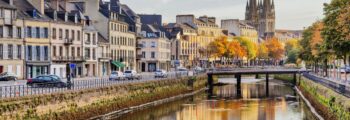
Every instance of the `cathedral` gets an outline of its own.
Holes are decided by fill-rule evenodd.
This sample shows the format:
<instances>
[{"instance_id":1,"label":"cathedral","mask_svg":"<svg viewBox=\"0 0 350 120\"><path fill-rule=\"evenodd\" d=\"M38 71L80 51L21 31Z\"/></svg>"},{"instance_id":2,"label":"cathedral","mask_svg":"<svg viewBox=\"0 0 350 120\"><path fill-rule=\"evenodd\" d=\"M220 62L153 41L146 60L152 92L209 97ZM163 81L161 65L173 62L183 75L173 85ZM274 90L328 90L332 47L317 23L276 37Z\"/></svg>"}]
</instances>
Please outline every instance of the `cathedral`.
<instances>
[{"instance_id":1,"label":"cathedral","mask_svg":"<svg viewBox=\"0 0 350 120\"><path fill-rule=\"evenodd\" d=\"M274 0L248 0L247 2L246 11L245 20L247 23L248 24L255 27L258 32L260 38L270 38L274 36L275 34L275 9Z\"/></svg>"}]
</instances>

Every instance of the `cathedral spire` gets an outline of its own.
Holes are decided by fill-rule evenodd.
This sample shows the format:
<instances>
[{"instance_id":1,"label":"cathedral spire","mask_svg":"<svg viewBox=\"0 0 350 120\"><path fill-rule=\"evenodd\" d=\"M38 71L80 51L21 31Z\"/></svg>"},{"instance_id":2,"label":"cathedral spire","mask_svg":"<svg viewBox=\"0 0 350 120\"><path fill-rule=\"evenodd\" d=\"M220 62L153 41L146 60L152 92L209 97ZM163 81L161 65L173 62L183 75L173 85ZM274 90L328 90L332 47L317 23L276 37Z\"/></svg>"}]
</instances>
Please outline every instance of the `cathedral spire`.
<instances>
[{"instance_id":1,"label":"cathedral spire","mask_svg":"<svg viewBox=\"0 0 350 120\"><path fill-rule=\"evenodd\" d=\"M247 0L246 9L247 10L249 10L249 1Z\"/></svg>"}]
</instances>

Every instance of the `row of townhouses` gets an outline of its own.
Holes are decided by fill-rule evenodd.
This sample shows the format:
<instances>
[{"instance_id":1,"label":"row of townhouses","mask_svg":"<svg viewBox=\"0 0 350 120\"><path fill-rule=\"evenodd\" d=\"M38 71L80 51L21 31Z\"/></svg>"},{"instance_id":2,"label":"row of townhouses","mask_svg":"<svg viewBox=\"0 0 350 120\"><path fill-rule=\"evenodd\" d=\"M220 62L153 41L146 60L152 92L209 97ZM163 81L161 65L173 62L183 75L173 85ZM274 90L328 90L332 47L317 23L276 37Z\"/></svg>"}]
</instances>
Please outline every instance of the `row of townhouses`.
<instances>
[{"instance_id":1,"label":"row of townhouses","mask_svg":"<svg viewBox=\"0 0 350 120\"><path fill-rule=\"evenodd\" d=\"M68 70L75 77L94 77L107 76L112 71L136 70L140 72L152 72L159 69L170 70L179 66L183 67L206 66L209 59L206 54L199 52L205 49L208 44L219 37L231 34L242 34L251 37L252 41L257 41L257 31L242 22L229 23L224 21L225 31L218 25L215 17L202 16L197 18L193 15L180 15L176 16L176 22L164 24L161 15L155 15L137 14L126 5L117 0L112 0L108 1L104 0L0 0L0 73L7 72L13 73L17 75L19 79L31 78L45 74L55 74L65 79ZM234 33L238 31L242 33Z\"/></svg>"}]
</instances>

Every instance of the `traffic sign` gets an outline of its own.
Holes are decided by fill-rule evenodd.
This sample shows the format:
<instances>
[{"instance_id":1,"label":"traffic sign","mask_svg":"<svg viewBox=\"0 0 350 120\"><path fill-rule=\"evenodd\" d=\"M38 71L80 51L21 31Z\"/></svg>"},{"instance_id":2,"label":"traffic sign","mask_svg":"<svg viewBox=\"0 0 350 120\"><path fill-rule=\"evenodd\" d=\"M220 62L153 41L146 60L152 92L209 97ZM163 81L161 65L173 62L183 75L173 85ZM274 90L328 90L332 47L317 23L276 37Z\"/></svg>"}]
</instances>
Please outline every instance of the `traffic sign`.
<instances>
[{"instance_id":1,"label":"traffic sign","mask_svg":"<svg viewBox=\"0 0 350 120\"><path fill-rule=\"evenodd\" d=\"M69 63L69 65L71 69L75 69L76 68L76 64L71 63L70 65Z\"/></svg>"}]
</instances>

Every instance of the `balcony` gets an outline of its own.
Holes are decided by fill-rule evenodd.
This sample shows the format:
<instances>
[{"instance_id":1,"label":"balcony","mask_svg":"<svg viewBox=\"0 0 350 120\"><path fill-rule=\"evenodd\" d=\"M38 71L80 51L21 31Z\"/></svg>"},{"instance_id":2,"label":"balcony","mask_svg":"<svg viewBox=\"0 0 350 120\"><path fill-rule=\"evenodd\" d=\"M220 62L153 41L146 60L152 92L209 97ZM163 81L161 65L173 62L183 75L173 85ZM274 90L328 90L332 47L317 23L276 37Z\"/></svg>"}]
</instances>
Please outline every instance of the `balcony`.
<instances>
[{"instance_id":1,"label":"balcony","mask_svg":"<svg viewBox=\"0 0 350 120\"><path fill-rule=\"evenodd\" d=\"M55 62L79 62L83 61L82 58L83 57L69 56L70 57L64 56L55 56L57 57L52 57L52 61Z\"/></svg>"},{"instance_id":2,"label":"balcony","mask_svg":"<svg viewBox=\"0 0 350 120\"><path fill-rule=\"evenodd\" d=\"M143 57L143 55L136 55L136 59L139 60L141 60Z\"/></svg>"},{"instance_id":3,"label":"balcony","mask_svg":"<svg viewBox=\"0 0 350 120\"><path fill-rule=\"evenodd\" d=\"M71 39L67 39L67 37L64 41L64 45L72 45L73 44L73 40Z\"/></svg>"},{"instance_id":4,"label":"balcony","mask_svg":"<svg viewBox=\"0 0 350 120\"><path fill-rule=\"evenodd\" d=\"M100 55L99 59L110 59L111 55L110 53L100 53Z\"/></svg>"},{"instance_id":5,"label":"balcony","mask_svg":"<svg viewBox=\"0 0 350 120\"><path fill-rule=\"evenodd\" d=\"M142 44L138 44L137 43L136 48L140 49L144 47L144 45Z\"/></svg>"}]
</instances>

